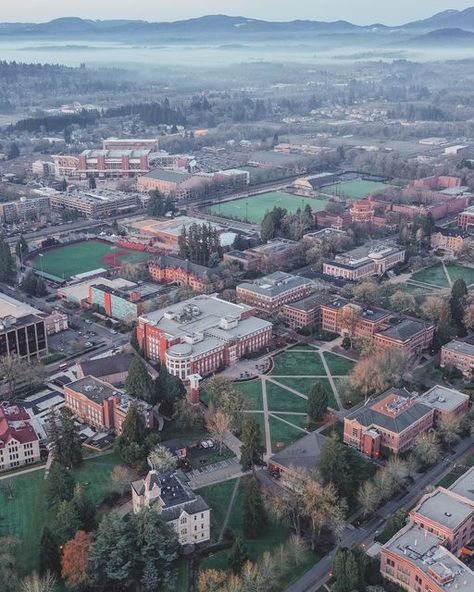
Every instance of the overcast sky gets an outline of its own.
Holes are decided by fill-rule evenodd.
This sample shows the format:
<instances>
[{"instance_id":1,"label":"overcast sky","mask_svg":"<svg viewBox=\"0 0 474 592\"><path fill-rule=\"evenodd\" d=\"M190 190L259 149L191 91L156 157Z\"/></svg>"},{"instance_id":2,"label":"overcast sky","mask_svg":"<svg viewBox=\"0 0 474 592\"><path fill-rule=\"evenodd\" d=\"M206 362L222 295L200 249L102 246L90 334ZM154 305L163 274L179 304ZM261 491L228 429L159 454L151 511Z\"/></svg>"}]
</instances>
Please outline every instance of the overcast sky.
<instances>
[{"instance_id":1,"label":"overcast sky","mask_svg":"<svg viewBox=\"0 0 474 592\"><path fill-rule=\"evenodd\" d=\"M143 0L135 3L128 0L82 0L78 2L71 0L0 0L0 21L44 21L63 16L77 16L94 19L128 18L158 21L165 21L196 17L206 14L227 14L274 20L308 19L323 20L345 19L358 24L368 24L379 22L391 25L427 17L437 12L448 9L462 9L474 5L474 0L297 0Z\"/></svg>"}]
</instances>

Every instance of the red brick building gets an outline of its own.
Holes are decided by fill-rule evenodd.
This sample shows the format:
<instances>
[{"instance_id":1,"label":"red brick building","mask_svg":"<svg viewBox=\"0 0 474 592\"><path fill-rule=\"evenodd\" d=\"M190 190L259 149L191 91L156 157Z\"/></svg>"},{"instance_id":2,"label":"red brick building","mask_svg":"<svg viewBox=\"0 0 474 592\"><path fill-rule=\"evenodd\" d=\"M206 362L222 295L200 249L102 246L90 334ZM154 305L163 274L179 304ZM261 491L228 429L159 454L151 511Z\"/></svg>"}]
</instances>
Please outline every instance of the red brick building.
<instances>
[{"instance_id":1,"label":"red brick building","mask_svg":"<svg viewBox=\"0 0 474 592\"><path fill-rule=\"evenodd\" d=\"M474 227L474 206L469 207L458 215L458 227L466 231L472 230Z\"/></svg>"},{"instance_id":2,"label":"red brick building","mask_svg":"<svg viewBox=\"0 0 474 592\"><path fill-rule=\"evenodd\" d=\"M350 211L351 217L353 222L366 223L371 223L374 221L375 211L375 207L374 203L369 200L358 200L353 203Z\"/></svg>"},{"instance_id":3,"label":"red brick building","mask_svg":"<svg viewBox=\"0 0 474 592\"><path fill-rule=\"evenodd\" d=\"M333 296L326 294L314 294L300 300L284 305L281 310L280 316L285 320L289 327L296 329L310 326L321 325L321 310L323 305L327 304L333 300Z\"/></svg>"},{"instance_id":4,"label":"red brick building","mask_svg":"<svg viewBox=\"0 0 474 592\"><path fill-rule=\"evenodd\" d=\"M382 446L394 454L398 454L410 449L418 436L433 427L434 421L434 408L420 402L404 389L391 389L382 395L370 404L359 408L344 419L344 442L360 451L368 456L375 458L379 456Z\"/></svg>"},{"instance_id":5,"label":"red brick building","mask_svg":"<svg viewBox=\"0 0 474 592\"><path fill-rule=\"evenodd\" d=\"M210 268L192 263L176 257L164 255L148 263L148 268L152 279L157 282L174 283L184 286L190 286L195 292L208 294L220 290L224 288L224 280L219 272Z\"/></svg>"},{"instance_id":6,"label":"red brick building","mask_svg":"<svg viewBox=\"0 0 474 592\"><path fill-rule=\"evenodd\" d=\"M409 352L416 353L430 347L433 343L435 327L431 324L421 321L409 318L405 318L395 325L374 334L374 342L376 350L383 349L400 349Z\"/></svg>"},{"instance_id":7,"label":"red brick building","mask_svg":"<svg viewBox=\"0 0 474 592\"><path fill-rule=\"evenodd\" d=\"M333 298L331 302L322 304L321 307L321 327L323 330L354 338L372 338L376 332L389 326L389 321L392 315L390 312L380 308L373 307L369 309L363 307L357 303L353 303L341 298Z\"/></svg>"},{"instance_id":8,"label":"red brick building","mask_svg":"<svg viewBox=\"0 0 474 592\"><path fill-rule=\"evenodd\" d=\"M253 308L242 304L234 304L215 297L201 295L140 317L137 329L137 337L146 357L152 361L160 361L165 364L170 373L187 381L189 376L195 374L207 376L222 368L233 364L247 354L262 350L269 345L272 335L272 323L252 316Z\"/></svg>"},{"instance_id":9,"label":"red brick building","mask_svg":"<svg viewBox=\"0 0 474 592\"><path fill-rule=\"evenodd\" d=\"M314 214L315 219L315 223L318 229L330 227L339 230L344 230L348 228L352 222L352 218L350 212L345 212L339 215L331 214L327 212L323 211Z\"/></svg>"},{"instance_id":10,"label":"red brick building","mask_svg":"<svg viewBox=\"0 0 474 592\"><path fill-rule=\"evenodd\" d=\"M474 345L469 343L456 340L454 340L441 347L441 353L440 366L443 368L447 366L451 366L460 370L467 379L471 379L474 375Z\"/></svg>"},{"instance_id":11,"label":"red brick building","mask_svg":"<svg viewBox=\"0 0 474 592\"><path fill-rule=\"evenodd\" d=\"M64 386L65 406L70 409L79 420L100 430L108 430L121 434L122 424L131 405L137 404L145 420L145 425L149 428L154 427L153 407L144 402L136 400L122 391L103 381L92 376L87 376Z\"/></svg>"},{"instance_id":12,"label":"red brick building","mask_svg":"<svg viewBox=\"0 0 474 592\"><path fill-rule=\"evenodd\" d=\"M251 283L245 282L237 286L236 293L238 301L270 314L275 314L279 312L284 305L301 299L309 295L312 290L312 285L310 280L282 272L275 272Z\"/></svg>"}]
</instances>

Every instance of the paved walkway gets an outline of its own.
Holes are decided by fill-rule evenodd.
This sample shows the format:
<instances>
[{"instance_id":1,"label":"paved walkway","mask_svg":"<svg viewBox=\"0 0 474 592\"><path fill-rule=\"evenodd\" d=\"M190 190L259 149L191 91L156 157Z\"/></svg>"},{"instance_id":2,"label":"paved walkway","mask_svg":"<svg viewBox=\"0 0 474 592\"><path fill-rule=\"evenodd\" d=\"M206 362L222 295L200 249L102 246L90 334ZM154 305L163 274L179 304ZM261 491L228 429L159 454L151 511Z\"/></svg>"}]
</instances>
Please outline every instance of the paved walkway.
<instances>
[{"instance_id":1,"label":"paved walkway","mask_svg":"<svg viewBox=\"0 0 474 592\"><path fill-rule=\"evenodd\" d=\"M266 385L267 378L266 376L261 379L262 392L263 408L264 415L265 437L265 441L266 453L264 456L265 461L270 457L272 453L271 438L269 416L268 403Z\"/></svg>"},{"instance_id":2,"label":"paved walkway","mask_svg":"<svg viewBox=\"0 0 474 592\"><path fill-rule=\"evenodd\" d=\"M230 459L226 466L217 470L203 471L193 476L190 480L189 484L192 489L196 489L217 483L240 477L244 474L242 471L240 463L237 459Z\"/></svg>"},{"instance_id":3,"label":"paved walkway","mask_svg":"<svg viewBox=\"0 0 474 592\"><path fill-rule=\"evenodd\" d=\"M224 534L228 524L232 511L235 501L240 484L240 477L236 481L229 503L225 517L222 526L218 539L218 542L221 542L223 540Z\"/></svg>"},{"instance_id":4,"label":"paved walkway","mask_svg":"<svg viewBox=\"0 0 474 592\"><path fill-rule=\"evenodd\" d=\"M326 360L323 353L320 356L322 360L328 379L339 409L337 410L342 410L343 406L340 399L338 391L329 368Z\"/></svg>"}]
</instances>

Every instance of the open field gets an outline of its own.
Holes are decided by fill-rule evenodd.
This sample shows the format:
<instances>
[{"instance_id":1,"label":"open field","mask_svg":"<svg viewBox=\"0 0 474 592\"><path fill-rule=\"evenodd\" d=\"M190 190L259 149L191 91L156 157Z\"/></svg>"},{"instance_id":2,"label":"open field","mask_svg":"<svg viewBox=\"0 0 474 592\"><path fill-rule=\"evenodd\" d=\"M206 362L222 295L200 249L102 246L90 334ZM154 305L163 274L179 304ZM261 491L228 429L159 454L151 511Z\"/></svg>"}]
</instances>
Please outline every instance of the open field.
<instances>
[{"instance_id":1,"label":"open field","mask_svg":"<svg viewBox=\"0 0 474 592\"><path fill-rule=\"evenodd\" d=\"M365 198L376 191L391 187L385 183L361 179L356 179L351 181L345 181L322 187L320 191L325 194L335 195L352 199L361 199Z\"/></svg>"},{"instance_id":2,"label":"open field","mask_svg":"<svg viewBox=\"0 0 474 592\"><path fill-rule=\"evenodd\" d=\"M258 224L261 222L266 213L276 207L281 207L293 213L299 208L303 209L308 203L314 212L323 210L326 206L327 200L323 199L314 199L306 197L297 196L282 192L270 192L245 198L243 198L214 205L210 207L210 212L215 215L242 221L246 221Z\"/></svg>"},{"instance_id":3,"label":"open field","mask_svg":"<svg viewBox=\"0 0 474 592\"><path fill-rule=\"evenodd\" d=\"M8 535L17 537L20 541L19 564L21 570L27 572L37 567L40 540L43 528L47 521L50 511L45 493L44 469L21 475L12 475L11 479L14 487L14 499L6 499L5 495L0 492L0 536ZM77 483L81 484L87 497L98 507L111 487L111 476L114 466L120 462L116 455L112 453L95 457L86 458L83 466L73 473Z\"/></svg>"},{"instance_id":4,"label":"open field","mask_svg":"<svg viewBox=\"0 0 474 592\"><path fill-rule=\"evenodd\" d=\"M99 240L90 240L51 249L35 257L31 262L33 268L50 275L66 280L75 275L101 268L109 269L127 263L136 263L148 259L147 253L127 249Z\"/></svg>"},{"instance_id":5,"label":"open field","mask_svg":"<svg viewBox=\"0 0 474 592\"><path fill-rule=\"evenodd\" d=\"M409 281L419 282L427 285L427 287L434 286L440 288L447 288L458 279L461 278L465 280L467 286L474 285L474 269L472 268L457 264L449 265L446 266L446 272L441 264L425 269L424 269L417 272L412 275Z\"/></svg>"}]
</instances>

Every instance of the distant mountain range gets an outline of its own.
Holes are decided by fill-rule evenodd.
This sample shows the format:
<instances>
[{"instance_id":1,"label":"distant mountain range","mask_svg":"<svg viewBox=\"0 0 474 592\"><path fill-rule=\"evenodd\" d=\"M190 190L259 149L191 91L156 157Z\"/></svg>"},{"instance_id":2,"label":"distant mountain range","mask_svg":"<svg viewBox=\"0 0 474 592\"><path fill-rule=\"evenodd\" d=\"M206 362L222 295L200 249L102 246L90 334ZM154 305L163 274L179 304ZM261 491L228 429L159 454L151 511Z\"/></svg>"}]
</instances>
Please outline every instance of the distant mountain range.
<instances>
[{"instance_id":1,"label":"distant mountain range","mask_svg":"<svg viewBox=\"0 0 474 592\"><path fill-rule=\"evenodd\" d=\"M0 37L16 37L32 39L78 39L108 39L146 43L179 42L230 40L234 42L248 39L254 41L261 39L313 39L337 34L341 36L388 37L391 41L414 40L419 44L444 41L465 45L470 38L469 32L474 32L474 7L463 10L448 10L437 14L427 19L407 23L403 26L391 27L381 24L361 26L345 21L321 22L323 21L298 20L287 22L277 22L221 15L214 15L173 22L149 22L141 20L90 20L73 17L60 18L44 23L0 23Z\"/></svg>"}]
</instances>

